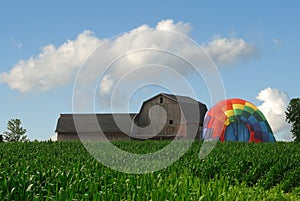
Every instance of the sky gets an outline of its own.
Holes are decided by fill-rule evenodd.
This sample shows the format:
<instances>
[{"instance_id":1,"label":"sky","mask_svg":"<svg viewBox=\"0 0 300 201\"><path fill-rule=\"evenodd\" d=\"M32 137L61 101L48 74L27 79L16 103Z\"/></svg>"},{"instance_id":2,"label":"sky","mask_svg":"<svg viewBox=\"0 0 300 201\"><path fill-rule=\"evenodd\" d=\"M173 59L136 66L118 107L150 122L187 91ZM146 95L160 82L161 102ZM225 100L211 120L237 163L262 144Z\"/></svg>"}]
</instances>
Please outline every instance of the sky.
<instances>
[{"instance_id":1,"label":"sky","mask_svg":"<svg viewBox=\"0 0 300 201\"><path fill-rule=\"evenodd\" d=\"M42 2L38 1L3 1L0 8L0 89L1 93L0 118L0 132L5 132L7 121L13 118L21 119L23 127L27 129L27 135L30 139L46 140L55 134L55 127L60 113L85 112L112 112L138 112L142 101L160 92L169 92L193 96L210 107L221 97L217 90L215 94L211 88L219 89L218 84L222 83L226 98L242 98L255 104L265 114L278 141L291 141L290 125L285 122L285 110L291 98L299 97L300 50L299 1L249 1L243 2L230 0L222 2L214 0L210 1L184 1L180 2L168 1L87 1L83 2L65 1ZM210 66L218 71L218 76L212 74L206 77L201 77L206 71L205 67L196 68L197 72L175 55L181 55L194 61L205 56L204 61L212 60ZM87 81L90 87L86 94L74 95ZM112 94L116 96L113 110L110 106ZM138 48L152 48L151 50L134 52ZM175 54L170 54L156 49L167 50ZM107 72L104 67L113 62ZM74 103L79 103L79 108L74 108ZM92 102L94 108L85 105ZM181 81L189 88L182 87ZM112 90L118 85L117 90Z\"/></svg>"}]
</instances>

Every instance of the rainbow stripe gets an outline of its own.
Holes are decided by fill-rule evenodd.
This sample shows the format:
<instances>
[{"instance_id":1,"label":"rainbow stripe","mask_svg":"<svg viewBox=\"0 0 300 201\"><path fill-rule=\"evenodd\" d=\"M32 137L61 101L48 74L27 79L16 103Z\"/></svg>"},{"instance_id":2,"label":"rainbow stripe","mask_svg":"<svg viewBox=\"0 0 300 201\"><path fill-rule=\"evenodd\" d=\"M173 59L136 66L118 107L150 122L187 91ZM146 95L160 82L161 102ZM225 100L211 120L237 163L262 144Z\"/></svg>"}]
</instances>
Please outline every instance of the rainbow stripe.
<instances>
[{"instance_id":1,"label":"rainbow stripe","mask_svg":"<svg viewBox=\"0 0 300 201\"><path fill-rule=\"evenodd\" d=\"M215 106L210 109L207 113L204 120L204 129L203 136L205 140L212 139L218 139L221 141L225 141L224 133L226 129L231 123L236 122L242 122L248 129L250 134L248 142L274 142L275 140L272 130L270 126L262 112L253 104L247 101L237 98L229 99L218 102Z\"/></svg>"}]
</instances>

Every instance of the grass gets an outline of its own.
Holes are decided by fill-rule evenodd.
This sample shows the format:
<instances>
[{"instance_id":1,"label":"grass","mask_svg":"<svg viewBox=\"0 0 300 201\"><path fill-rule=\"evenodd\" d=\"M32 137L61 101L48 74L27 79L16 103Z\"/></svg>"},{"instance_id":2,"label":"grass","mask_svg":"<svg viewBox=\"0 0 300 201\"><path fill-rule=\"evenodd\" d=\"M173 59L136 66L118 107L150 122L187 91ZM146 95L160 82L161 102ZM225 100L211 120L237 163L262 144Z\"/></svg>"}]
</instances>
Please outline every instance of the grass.
<instances>
[{"instance_id":1,"label":"grass","mask_svg":"<svg viewBox=\"0 0 300 201\"><path fill-rule=\"evenodd\" d=\"M218 143L215 149L203 161L198 158L200 148L202 143L197 141L191 147L181 158L172 165L162 170L146 174L125 174L106 167L93 158L85 149L80 142L40 142L18 143L0 143L0 200L294 200L300 200L300 144L294 143L264 143L260 144L230 143ZM117 141L113 143L124 150L134 153L151 153L167 145L169 141Z\"/></svg>"}]
</instances>

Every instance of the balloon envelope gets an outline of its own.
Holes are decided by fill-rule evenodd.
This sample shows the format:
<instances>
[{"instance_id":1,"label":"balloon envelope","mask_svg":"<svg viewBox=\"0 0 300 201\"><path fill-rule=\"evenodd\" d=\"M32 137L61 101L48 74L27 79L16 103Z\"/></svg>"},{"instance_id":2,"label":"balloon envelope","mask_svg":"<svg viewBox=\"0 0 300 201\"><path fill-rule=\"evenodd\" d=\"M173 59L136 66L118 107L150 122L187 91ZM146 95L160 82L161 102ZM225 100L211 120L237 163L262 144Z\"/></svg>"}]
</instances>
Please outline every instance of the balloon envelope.
<instances>
[{"instance_id":1,"label":"balloon envelope","mask_svg":"<svg viewBox=\"0 0 300 201\"><path fill-rule=\"evenodd\" d=\"M217 139L221 141L253 142L275 142L272 130L268 122L261 111L257 107L251 103L241 99L236 98L224 100L219 102L208 111L206 115L204 120L203 131L203 136L204 140Z\"/></svg>"}]
</instances>

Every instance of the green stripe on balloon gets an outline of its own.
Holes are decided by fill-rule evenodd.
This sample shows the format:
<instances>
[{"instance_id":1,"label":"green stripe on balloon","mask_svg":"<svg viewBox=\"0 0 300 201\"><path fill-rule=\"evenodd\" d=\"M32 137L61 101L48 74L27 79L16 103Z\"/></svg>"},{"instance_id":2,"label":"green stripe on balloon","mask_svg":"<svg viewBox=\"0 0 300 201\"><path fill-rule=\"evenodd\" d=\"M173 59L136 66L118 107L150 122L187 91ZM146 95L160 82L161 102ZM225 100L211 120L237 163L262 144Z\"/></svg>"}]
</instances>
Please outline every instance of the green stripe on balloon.
<instances>
[{"instance_id":1,"label":"green stripe on balloon","mask_svg":"<svg viewBox=\"0 0 300 201\"><path fill-rule=\"evenodd\" d=\"M257 110L254 114L253 112L253 115L258 122L264 121L264 120L261 115L263 113L259 113Z\"/></svg>"},{"instance_id":2,"label":"green stripe on balloon","mask_svg":"<svg viewBox=\"0 0 300 201\"><path fill-rule=\"evenodd\" d=\"M245 111L242 112L244 113L240 114L245 117L247 120L252 114L245 110Z\"/></svg>"},{"instance_id":3,"label":"green stripe on balloon","mask_svg":"<svg viewBox=\"0 0 300 201\"><path fill-rule=\"evenodd\" d=\"M252 114L256 111L254 109L250 107L245 105L244 108L244 110L250 113L251 114Z\"/></svg>"},{"instance_id":4,"label":"green stripe on balloon","mask_svg":"<svg viewBox=\"0 0 300 201\"><path fill-rule=\"evenodd\" d=\"M255 111L258 113L259 113L259 114L264 121L268 121L267 120L263 114L260 110Z\"/></svg>"},{"instance_id":5,"label":"green stripe on balloon","mask_svg":"<svg viewBox=\"0 0 300 201\"><path fill-rule=\"evenodd\" d=\"M234 112L235 115L241 115L243 112L243 110L237 109L235 109Z\"/></svg>"}]
</instances>

